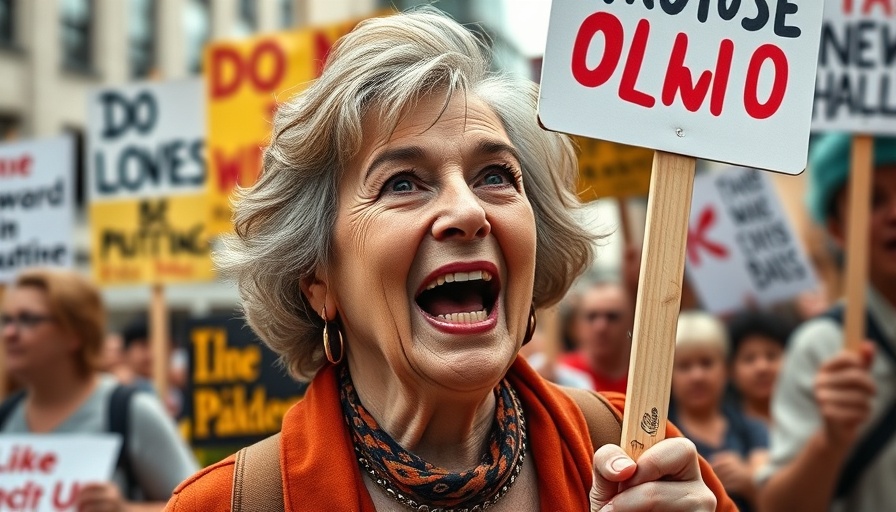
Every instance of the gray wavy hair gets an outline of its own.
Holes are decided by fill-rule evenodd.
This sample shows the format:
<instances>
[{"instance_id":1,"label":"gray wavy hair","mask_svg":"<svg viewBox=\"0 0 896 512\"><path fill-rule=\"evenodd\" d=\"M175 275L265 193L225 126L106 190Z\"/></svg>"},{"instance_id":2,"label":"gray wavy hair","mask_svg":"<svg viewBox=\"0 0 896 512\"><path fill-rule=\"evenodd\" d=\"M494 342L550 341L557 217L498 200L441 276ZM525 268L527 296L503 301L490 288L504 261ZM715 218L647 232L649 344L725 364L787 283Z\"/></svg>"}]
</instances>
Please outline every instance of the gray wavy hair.
<instances>
[{"instance_id":1,"label":"gray wavy hair","mask_svg":"<svg viewBox=\"0 0 896 512\"><path fill-rule=\"evenodd\" d=\"M421 96L445 93L445 103L456 91L474 95L489 104L502 121L512 144L519 150L526 193L534 212L537 233L536 260L533 301L537 308L559 302L575 278L593 261L593 235L576 223L571 213L580 204L573 192L577 173L576 155L568 136L541 130L536 122L537 88L531 81L489 71L489 49L471 32L435 9L430 8L364 21L334 45L319 79L276 111L271 142L264 152L262 173L254 186L238 190L234 202L235 234L223 238L223 249L214 254L220 271L237 279L246 321L280 357L295 378L311 379L325 362L321 341L323 322L299 289L301 281L326 268L332 250L331 234L337 214L337 184L348 161L358 152L362 139L362 119L371 111L392 129Z\"/></svg>"}]
</instances>

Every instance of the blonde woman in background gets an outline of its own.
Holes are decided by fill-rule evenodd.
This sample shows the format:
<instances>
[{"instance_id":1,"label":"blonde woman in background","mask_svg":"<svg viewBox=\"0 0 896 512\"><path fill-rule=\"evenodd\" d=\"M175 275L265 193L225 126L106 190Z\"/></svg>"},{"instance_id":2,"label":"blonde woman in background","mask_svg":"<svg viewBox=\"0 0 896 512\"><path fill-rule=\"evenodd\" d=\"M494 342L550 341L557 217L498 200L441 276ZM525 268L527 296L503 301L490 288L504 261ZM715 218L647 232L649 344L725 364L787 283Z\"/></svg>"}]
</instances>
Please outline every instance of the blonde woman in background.
<instances>
[{"instance_id":1,"label":"blonde woman in background","mask_svg":"<svg viewBox=\"0 0 896 512\"><path fill-rule=\"evenodd\" d=\"M683 434L695 443L698 453L710 462L726 490L741 510L747 512L755 509L756 488L753 479L753 472L764 463L767 457L768 435L766 427L759 421L745 416L740 409L725 401L728 380L727 359L730 348L726 328L721 322L710 314L698 311L687 311L680 315L677 329L675 359L672 384L672 403L670 409L670 419L679 427Z\"/></svg>"}]
</instances>

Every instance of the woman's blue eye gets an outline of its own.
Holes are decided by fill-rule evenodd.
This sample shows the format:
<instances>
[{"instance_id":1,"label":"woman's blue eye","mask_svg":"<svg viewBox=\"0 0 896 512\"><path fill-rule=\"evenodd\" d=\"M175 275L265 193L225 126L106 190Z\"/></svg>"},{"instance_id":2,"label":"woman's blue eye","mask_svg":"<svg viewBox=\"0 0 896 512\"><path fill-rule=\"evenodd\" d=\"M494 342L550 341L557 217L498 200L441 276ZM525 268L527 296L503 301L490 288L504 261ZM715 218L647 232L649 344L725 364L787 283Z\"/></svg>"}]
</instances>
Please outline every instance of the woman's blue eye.
<instances>
[{"instance_id":1,"label":"woman's blue eye","mask_svg":"<svg viewBox=\"0 0 896 512\"><path fill-rule=\"evenodd\" d=\"M506 179L502 174L498 173L491 173L486 175L483 181L485 185L501 185L506 183Z\"/></svg>"},{"instance_id":2,"label":"woman's blue eye","mask_svg":"<svg viewBox=\"0 0 896 512\"><path fill-rule=\"evenodd\" d=\"M407 179L401 179L394 181L391 187L391 191L396 192L407 192L412 191L414 187L412 182Z\"/></svg>"}]
</instances>

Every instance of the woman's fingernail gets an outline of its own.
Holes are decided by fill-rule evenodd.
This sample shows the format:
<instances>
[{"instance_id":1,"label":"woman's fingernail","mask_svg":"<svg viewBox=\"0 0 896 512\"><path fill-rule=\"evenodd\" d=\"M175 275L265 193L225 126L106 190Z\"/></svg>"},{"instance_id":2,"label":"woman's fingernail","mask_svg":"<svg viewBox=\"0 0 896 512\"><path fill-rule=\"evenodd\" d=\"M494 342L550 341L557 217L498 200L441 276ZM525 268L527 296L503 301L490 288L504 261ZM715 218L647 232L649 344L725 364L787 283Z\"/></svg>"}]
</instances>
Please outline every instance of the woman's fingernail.
<instances>
[{"instance_id":1,"label":"woman's fingernail","mask_svg":"<svg viewBox=\"0 0 896 512\"><path fill-rule=\"evenodd\" d=\"M610 469L618 473L621 472L634 465L634 462L630 458L626 457L618 457L610 461L609 465Z\"/></svg>"},{"instance_id":2,"label":"woman's fingernail","mask_svg":"<svg viewBox=\"0 0 896 512\"><path fill-rule=\"evenodd\" d=\"M614 508L613 504L612 503L608 503L602 507L599 512L613 512Z\"/></svg>"}]
</instances>

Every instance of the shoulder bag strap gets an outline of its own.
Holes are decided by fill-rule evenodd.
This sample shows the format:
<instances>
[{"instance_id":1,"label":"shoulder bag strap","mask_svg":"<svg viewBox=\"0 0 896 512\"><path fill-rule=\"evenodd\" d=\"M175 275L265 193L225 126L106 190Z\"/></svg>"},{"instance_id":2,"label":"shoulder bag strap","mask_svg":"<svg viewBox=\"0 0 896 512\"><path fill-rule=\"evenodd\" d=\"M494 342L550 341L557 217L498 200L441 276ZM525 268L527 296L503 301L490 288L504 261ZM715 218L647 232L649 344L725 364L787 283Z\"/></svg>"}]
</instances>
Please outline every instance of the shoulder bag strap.
<instances>
[{"instance_id":1,"label":"shoulder bag strap","mask_svg":"<svg viewBox=\"0 0 896 512\"><path fill-rule=\"evenodd\" d=\"M0 429L2 429L11 414L18 404L24 400L25 396L25 390L21 390L13 394L0 404Z\"/></svg>"},{"instance_id":2,"label":"shoulder bag strap","mask_svg":"<svg viewBox=\"0 0 896 512\"><path fill-rule=\"evenodd\" d=\"M231 501L231 512L247 512L251 510L255 512L281 512L285 510L283 496L282 478L280 464L280 432L241 450L236 453Z\"/></svg>"},{"instance_id":3,"label":"shoulder bag strap","mask_svg":"<svg viewBox=\"0 0 896 512\"><path fill-rule=\"evenodd\" d=\"M109 399L108 420L108 432L119 435L122 441L116 466L124 472L127 481L129 498L134 498L137 485L136 477L129 453L129 435L130 405L132 397L137 390L133 387L119 384L114 389Z\"/></svg>"},{"instance_id":4,"label":"shoulder bag strap","mask_svg":"<svg viewBox=\"0 0 896 512\"><path fill-rule=\"evenodd\" d=\"M617 411L607 400L604 396L596 392L589 390L565 387L558 387L577 403L585 418L593 445L595 450L606 444L620 444L622 429L622 419Z\"/></svg>"}]
</instances>

